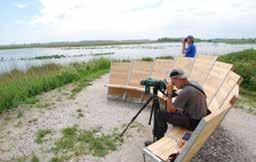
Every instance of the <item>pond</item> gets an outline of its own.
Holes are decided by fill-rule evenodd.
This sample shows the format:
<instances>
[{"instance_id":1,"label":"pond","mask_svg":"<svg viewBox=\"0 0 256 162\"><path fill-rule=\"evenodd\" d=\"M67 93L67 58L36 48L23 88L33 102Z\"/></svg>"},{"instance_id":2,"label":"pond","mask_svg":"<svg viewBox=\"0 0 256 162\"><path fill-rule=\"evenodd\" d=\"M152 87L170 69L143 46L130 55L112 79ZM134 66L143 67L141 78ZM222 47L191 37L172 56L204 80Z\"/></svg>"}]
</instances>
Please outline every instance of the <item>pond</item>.
<instances>
[{"instance_id":1,"label":"pond","mask_svg":"<svg viewBox=\"0 0 256 162\"><path fill-rule=\"evenodd\" d=\"M122 45L97 46L93 47L78 47L70 48L72 47L58 48L32 48L16 49L0 50L0 73L7 72L13 69L25 70L33 66L38 66L49 63L66 64L71 63L91 60L96 58L103 57L113 59L127 60L138 59L145 57L152 57L154 58L158 56L181 56L181 43L153 43L149 44ZM219 55L251 48L256 48L256 45L248 44L234 45L222 43L196 43L197 49L197 54L215 55Z\"/></svg>"}]
</instances>

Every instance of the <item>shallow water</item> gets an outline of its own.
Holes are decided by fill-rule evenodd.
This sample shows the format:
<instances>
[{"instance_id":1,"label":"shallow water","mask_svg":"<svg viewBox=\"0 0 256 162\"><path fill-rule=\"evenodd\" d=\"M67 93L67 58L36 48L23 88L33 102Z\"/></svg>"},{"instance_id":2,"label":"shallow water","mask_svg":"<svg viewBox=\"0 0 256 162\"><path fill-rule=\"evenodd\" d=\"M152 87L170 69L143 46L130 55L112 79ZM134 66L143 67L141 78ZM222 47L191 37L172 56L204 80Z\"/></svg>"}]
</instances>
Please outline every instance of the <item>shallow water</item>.
<instances>
[{"instance_id":1,"label":"shallow water","mask_svg":"<svg viewBox=\"0 0 256 162\"><path fill-rule=\"evenodd\" d=\"M0 73L6 72L16 68L21 70L25 70L32 66L36 65L36 66L45 64L50 63L65 64L75 62L87 61L95 58L104 57L112 59L136 59L146 57L169 56L181 56L180 52L181 48L181 43L154 43L152 44L128 45L116 45L93 47L79 47L69 48L71 47L63 48L32 48L20 49L0 50ZM234 45L222 43L197 43L197 53L200 54L215 55L219 55L251 48L256 48L256 45L242 44L244 45ZM38 56L51 56L53 55L63 55L66 57L60 58L42 59L40 60L36 59L28 60ZM104 53L113 53L109 54L104 55Z\"/></svg>"}]
</instances>

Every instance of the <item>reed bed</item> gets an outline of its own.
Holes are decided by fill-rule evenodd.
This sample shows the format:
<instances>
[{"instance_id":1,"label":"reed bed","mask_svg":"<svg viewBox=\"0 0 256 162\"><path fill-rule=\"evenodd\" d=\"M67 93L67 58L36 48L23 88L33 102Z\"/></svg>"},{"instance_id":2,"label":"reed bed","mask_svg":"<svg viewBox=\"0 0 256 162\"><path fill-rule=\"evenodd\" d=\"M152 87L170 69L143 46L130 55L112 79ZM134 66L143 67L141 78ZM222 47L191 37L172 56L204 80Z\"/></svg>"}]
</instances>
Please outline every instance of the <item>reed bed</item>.
<instances>
[{"instance_id":1,"label":"reed bed","mask_svg":"<svg viewBox=\"0 0 256 162\"><path fill-rule=\"evenodd\" d=\"M109 71L110 65L110 60L101 58L101 59L94 60L86 63L77 63L64 66L55 64L49 64L38 67L32 67L25 72L16 69L4 74L0 75L0 113L1 113L11 108L17 107L20 104L24 103L42 92L46 92L69 83L80 81L84 81L88 78L94 78L105 73Z\"/></svg>"}]
</instances>

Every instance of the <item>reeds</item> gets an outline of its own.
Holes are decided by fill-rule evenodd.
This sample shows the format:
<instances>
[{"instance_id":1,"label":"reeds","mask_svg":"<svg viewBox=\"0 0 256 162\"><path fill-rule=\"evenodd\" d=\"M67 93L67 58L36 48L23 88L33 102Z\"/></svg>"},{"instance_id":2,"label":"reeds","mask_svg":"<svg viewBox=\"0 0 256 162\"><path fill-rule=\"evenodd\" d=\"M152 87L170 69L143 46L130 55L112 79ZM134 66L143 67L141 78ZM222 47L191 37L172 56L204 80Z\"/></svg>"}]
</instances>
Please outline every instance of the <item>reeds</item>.
<instances>
[{"instance_id":1,"label":"reeds","mask_svg":"<svg viewBox=\"0 0 256 162\"><path fill-rule=\"evenodd\" d=\"M64 66L53 64L49 64L38 67L31 67L28 71L24 72L17 70L12 70L11 72L0 75L0 113L6 110L25 102L36 95L40 94L40 93L49 91L58 87L60 87L68 83L86 79L86 77L91 75L94 73L101 74L100 71L105 71L107 72L110 66L110 60L101 58L102 59L95 60L85 63L77 63Z\"/></svg>"}]
</instances>

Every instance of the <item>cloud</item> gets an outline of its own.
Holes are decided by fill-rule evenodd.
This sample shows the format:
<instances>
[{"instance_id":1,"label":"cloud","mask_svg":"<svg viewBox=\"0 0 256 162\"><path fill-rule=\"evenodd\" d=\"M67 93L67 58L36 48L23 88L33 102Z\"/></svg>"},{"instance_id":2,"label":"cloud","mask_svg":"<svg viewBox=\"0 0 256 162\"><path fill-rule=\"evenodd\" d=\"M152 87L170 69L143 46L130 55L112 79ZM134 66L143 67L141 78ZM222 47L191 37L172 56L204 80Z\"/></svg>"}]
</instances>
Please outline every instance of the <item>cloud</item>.
<instances>
[{"instance_id":1,"label":"cloud","mask_svg":"<svg viewBox=\"0 0 256 162\"><path fill-rule=\"evenodd\" d=\"M191 1L183 0L110 0L106 1L98 0L41 0L42 7L39 14L32 19L31 24L32 24L41 28L47 28L52 31L47 34L54 33L54 38L59 37L64 38L73 37L90 36L90 38L94 36L103 39L121 38L143 36L151 37L166 36L181 36L194 33L200 37L210 37L212 32L215 37L218 33L223 34L227 28L232 28L231 24L236 24L237 26L235 32L241 32L237 29L244 29L241 23L246 22L246 25L255 26L254 19L256 16L256 12L253 8L256 4L254 0L204 0L206 1L196 0Z\"/></svg>"},{"instance_id":2,"label":"cloud","mask_svg":"<svg viewBox=\"0 0 256 162\"><path fill-rule=\"evenodd\" d=\"M24 8L28 7L30 5L23 3L22 3L15 4L16 7L21 9Z\"/></svg>"}]
</instances>

